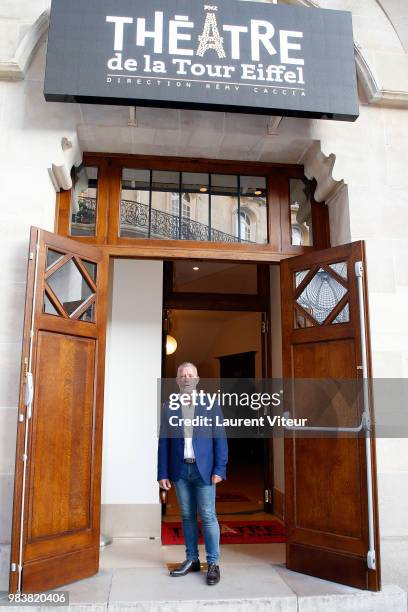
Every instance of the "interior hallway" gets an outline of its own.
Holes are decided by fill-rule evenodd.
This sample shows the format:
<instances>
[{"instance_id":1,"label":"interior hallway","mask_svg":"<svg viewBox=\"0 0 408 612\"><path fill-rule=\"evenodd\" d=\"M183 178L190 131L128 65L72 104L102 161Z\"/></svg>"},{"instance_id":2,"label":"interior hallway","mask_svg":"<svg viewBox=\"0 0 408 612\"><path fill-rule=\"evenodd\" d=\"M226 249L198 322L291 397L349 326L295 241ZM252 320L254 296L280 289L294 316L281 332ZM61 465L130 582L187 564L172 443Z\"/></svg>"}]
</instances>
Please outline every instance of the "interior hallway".
<instances>
[{"instance_id":1,"label":"interior hallway","mask_svg":"<svg viewBox=\"0 0 408 612\"><path fill-rule=\"evenodd\" d=\"M227 470L227 479L217 485L217 498L216 503L217 515L219 519L228 520L271 520L277 518L273 515L264 511L263 491L264 487L262 472L262 466L254 465L243 460L232 465L230 461ZM170 521L181 520L181 517L174 485L167 494L166 514L163 517L163 521ZM242 496L243 500L235 499L227 500L228 496L232 498L237 495Z\"/></svg>"}]
</instances>

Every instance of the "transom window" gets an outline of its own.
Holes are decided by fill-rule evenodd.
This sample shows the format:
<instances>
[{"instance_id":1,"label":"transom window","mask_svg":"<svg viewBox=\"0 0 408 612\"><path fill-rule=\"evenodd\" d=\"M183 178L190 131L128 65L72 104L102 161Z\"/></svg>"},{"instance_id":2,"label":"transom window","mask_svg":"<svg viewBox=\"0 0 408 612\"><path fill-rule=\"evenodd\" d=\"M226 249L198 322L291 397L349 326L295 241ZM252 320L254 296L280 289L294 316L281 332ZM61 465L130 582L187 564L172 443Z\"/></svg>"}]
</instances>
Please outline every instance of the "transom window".
<instances>
[{"instance_id":1,"label":"transom window","mask_svg":"<svg viewBox=\"0 0 408 612\"><path fill-rule=\"evenodd\" d=\"M268 238L267 225L267 200L266 177L260 177L231 174L212 174L123 168L122 172L120 214L120 237L193 240L217 242L229 242L266 243Z\"/></svg>"},{"instance_id":2,"label":"transom window","mask_svg":"<svg viewBox=\"0 0 408 612\"><path fill-rule=\"evenodd\" d=\"M101 245L122 245L128 248L149 246L155 252L161 253L163 249L176 249L179 255L197 247L201 253L218 253L220 260L234 252L248 254L248 261L278 253L291 254L330 247L328 211L326 204L315 200L316 181L305 178L303 166L261 162L163 157L85 153L81 165L72 169L72 188L58 193L56 231L62 236L73 236L80 241ZM165 245L157 244L157 240L167 241Z\"/></svg>"},{"instance_id":3,"label":"transom window","mask_svg":"<svg viewBox=\"0 0 408 612\"><path fill-rule=\"evenodd\" d=\"M303 178L291 178L289 182L290 209L291 227L291 235L292 245L302 246L304 245L309 246L313 245L312 218L312 193L310 181Z\"/></svg>"},{"instance_id":4,"label":"transom window","mask_svg":"<svg viewBox=\"0 0 408 612\"><path fill-rule=\"evenodd\" d=\"M85 166L81 165L77 169L74 165L72 172L72 179L73 185L71 207L71 235L76 236L95 236L96 232L96 218L97 200L98 178L98 167Z\"/></svg>"}]
</instances>

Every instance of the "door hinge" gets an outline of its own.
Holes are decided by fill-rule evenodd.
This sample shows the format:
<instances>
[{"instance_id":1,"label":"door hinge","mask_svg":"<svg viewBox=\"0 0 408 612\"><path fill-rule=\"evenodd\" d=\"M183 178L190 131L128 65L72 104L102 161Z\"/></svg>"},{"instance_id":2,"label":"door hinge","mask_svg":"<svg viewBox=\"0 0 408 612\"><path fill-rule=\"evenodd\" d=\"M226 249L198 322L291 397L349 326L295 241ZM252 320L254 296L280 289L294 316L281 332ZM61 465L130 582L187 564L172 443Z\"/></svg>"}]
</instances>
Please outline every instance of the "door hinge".
<instances>
[{"instance_id":1,"label":"door hinge","mask_svg":"<svg viewBox=\"0 0 408 612\"><path fill-rule=\"evenodd\" d=\"M264 497L265 503L271 503L272 501L272 494L270 489L265 489L264 493Z\"/></svg>"},{"instance_id":2,"label":"door hinge","mask_svg":"<svg viewBox=\"0 0 408 612\"><path fill-rule=\"evenodd\" d=\"M17 570L17 564L15 563L11 563L11 572L16 572Z\"/></svg>"},{"instance_id":3,"label":"door hinge","mask_svg":"<svg viewBox=\"0 0 408 612\"><path fill-rule=\"evenodd\" d=\"M374 570L376 569L376 557L375 550L369 550L367 554L367 565L369 569Z\"/></svg>"},{"instance_id":4,"label":"door hinge","mask_svg":"<svg viewBox=\"0 0 408 612\"><path fill-rule=\"evenodd\" d=\"M269 329L269 323L268 319L266 319L262 321L261 326L261 333L264 334L268 333Z\"/></svg>"},{"instance_id":5,"label":"door hinge","mask_svg":"<svg viewBox=\"0 0 408 612\"><path fill-rule=\"evenodd\" d=\"M30 261L34 259L34 253L31 251L29 254L29 259Z\"/></svg>"}]
</instances>

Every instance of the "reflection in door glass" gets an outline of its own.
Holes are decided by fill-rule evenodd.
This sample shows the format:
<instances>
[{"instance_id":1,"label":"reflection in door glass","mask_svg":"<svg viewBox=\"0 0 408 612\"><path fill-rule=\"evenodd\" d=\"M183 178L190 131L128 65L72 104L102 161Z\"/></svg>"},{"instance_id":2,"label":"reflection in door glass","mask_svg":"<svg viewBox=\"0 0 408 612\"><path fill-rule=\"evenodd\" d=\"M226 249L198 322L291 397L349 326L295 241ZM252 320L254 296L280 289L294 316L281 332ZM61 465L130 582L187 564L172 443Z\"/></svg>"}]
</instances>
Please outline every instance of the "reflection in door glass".
<instances>
[{"instance_id":1,"label":"reflection in door glass","mask_svg":"<svg viewBox=\"0 0 408 612\"><path fill-rule=\"evenodd\" d=\"M310 270L308 269L306 270L304 270L295 272L295 286L296 288L299 287L302 282L309 272Z\"/></svg>"},{"instance_id":2,"label":"reflection in door glass","mask_svg":"<svg viewBox=\"0 0 408 612\"><path fill-rule=\"evenodd\" d=\"M51 302L46 294L44 294L43 311L44 313L59 316L58 312Z\"/></svg>"},{"instance_id":3,"label":"reflection in door glass","mask_svg":"<svg viewBox=\"0 0 408 612\"><path fill-rule=\"evenodd\" d=\"M297 299L297 303L317 321L321 325L347 292L347 289L342 285L328 272L324 269L320 268L303 290Z\"/></svg>"},{"instance_id":4,"label":"reflection in door glass","mask_svg":"<svg viewBox=\"0 0 408 612\"><path fill-rule=\"evenodd\" d=\"M347 262L342 261L344 262L341 262L329 264L332 269L340 276L346 280L348 279L347 266Z\"/></svg>"},{"instance_id":5,"label":"reflection in door glass","mask_svg":"<svg viewBox=\"0 0 408 612\"><path fill-rule=\"evenodd\" d=\"M94 282L96 282L97 264L94 263L86 260L82 260L83 265L85 266L91 277Z\"/></svg>"},{"instance_id":6,"label":"reflection in door glass","mask_svg":"<svg viewBox=\"0 0 408 612\"><path fill-rule=\"evenodd\" d=\"M297 329L301 329L314 326L314 323L304 314L298 309L294 307L294 328Z\"/></svg>"},{"instance_id":7,"label":"reflection in door glass","mask_svg":"<svg viewBox=\"0 0 408 612\"><path fill-rule=\"evenodd\" d=\"M343 323L348 322L350 321L349 308L349 304L348 302L333 321L333 324Z\"/></svg>"},{"instance_id":8,"label":"reflection in door glass","mask_svg":"<svg viewBox=\"0 0 408 612\"><path fill-rule=\"evenodd\" d=\"M64 257L64 254L53 250L49 248L47 249L46 264L46 269L50 268L53 265L58 261Z\"/></svg>"},{"instance_id":9,"label":"reflection in door glass","mask_svg":"<svg viewBox=\"0 0 408 612\"><path fill-rule=\"evenodd\" d=\"M92 303L88 309L79 317L80 320L90 322L94 322L95 320L95 303Z\"/></svg>"}]
</instances>

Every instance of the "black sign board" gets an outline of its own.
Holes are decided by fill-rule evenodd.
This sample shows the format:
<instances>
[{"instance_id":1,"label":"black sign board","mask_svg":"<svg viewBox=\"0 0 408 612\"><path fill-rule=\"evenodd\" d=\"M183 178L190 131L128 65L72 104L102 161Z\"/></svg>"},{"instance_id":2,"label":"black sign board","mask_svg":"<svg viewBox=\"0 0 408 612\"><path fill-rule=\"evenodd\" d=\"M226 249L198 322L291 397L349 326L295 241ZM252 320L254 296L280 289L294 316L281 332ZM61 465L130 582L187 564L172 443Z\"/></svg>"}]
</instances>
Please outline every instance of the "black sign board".
<instances>
[{"instance_id":1,"label":"black sign board","mask_svg":"<svg viewBox=\"0 0 408 612\"><path fill-rule=\"evenodd\" d=\"M359 116L351 16L349 12L234 0L221 0L214 4L207 4L199 0L58 0L53 0L49 30L44 98L51 101L185 108L345 120L354 120Z\"/></svg>"}]
</instances>

